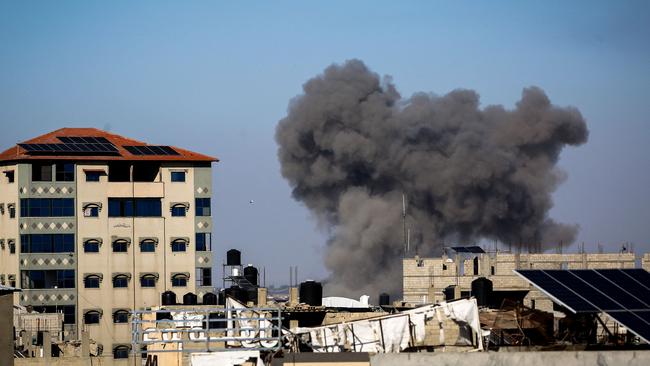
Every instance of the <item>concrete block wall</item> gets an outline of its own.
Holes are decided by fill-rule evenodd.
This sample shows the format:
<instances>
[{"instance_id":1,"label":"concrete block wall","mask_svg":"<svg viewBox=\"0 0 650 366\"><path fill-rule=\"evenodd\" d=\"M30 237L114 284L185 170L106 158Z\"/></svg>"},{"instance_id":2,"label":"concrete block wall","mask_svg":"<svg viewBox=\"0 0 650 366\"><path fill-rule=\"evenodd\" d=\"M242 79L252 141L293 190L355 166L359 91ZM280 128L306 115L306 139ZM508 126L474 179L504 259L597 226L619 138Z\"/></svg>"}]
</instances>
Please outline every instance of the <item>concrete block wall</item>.
<instances>
[{"instance_id":1,"label":"concrete block wall","mask_svg":"<svg viewBox=\"0 0 650 366\"><path fill-rule=\"evenodd\" d=\"M615 268L636 268L636 255L632 253L570 253L566 254L552 253L484 253L478 255L479 263L477 274L475 274L473 257L463 258L456 256L433 258L407 258L403 260L403 301L411 303L432 303L445 299L442 292L448 285L459 285L462 291L469 291L473 280L480 277L486 277L493 281L494 290L531 290L531 286L524 280L512 271L516 269L560 269ZM552 308L552 304L542 293L533 293L528 296L525 301L529 307L534 299L536 308ZM650 254L644 254L641 260L642 266L650 270ZM464 270L457 273L456 269L460 266Z\"/></svg>"}]
</instances>

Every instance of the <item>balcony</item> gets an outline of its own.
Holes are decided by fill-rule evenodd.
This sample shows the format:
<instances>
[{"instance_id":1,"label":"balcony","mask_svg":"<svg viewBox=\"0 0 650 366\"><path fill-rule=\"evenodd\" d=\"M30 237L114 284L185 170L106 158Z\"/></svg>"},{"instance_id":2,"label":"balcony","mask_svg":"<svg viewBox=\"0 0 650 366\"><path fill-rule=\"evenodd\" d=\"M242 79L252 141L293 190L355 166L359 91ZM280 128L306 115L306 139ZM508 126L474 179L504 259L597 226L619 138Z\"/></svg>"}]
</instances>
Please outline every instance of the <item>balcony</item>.
<instances>
[{"instance_id":1,"label":"balcony","mask_svg":"<svg viewBox=\"0 0 650 366\"><path fill-rule=\"evenodd\" d=\"M108 196L111 197L164 197L164 184L161 182L110 182L108 185Z\"/></svg>"}]
</instances>

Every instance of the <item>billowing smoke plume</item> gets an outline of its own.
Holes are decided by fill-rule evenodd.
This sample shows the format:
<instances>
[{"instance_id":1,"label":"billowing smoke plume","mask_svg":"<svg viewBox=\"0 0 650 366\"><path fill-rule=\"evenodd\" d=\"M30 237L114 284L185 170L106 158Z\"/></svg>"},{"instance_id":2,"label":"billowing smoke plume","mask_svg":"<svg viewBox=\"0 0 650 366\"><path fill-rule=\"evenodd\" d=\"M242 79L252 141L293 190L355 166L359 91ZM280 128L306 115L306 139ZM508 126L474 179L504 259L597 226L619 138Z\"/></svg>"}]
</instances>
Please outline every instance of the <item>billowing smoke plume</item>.
<instances>
[{"instance_id":1,"label":"billowing smoke plume","mask_svg":"<svg viewBox=\"0 0 650 366\"><path fill-rule=\"evenodd\" d=\"M403 253L402 194L407 197L408 207L406 221L411 233L411 249L417 247L420 255L440 254L443 242L468 243L482 238L542 249L574 241L578 227L554 222L547 214L553 205L551 194L564 178L564 173L555 166L564 145L579 145L587 140L588 132L584 119L576 108L562 108L552 105L543 91L536 87L525 88L513 111L497 105L480 108L476 91L459 89L442 96L418 93L407 99L402 99L389 78L382 79L357 59L339 65L333 65L303 85L304 93L291 101L287 116L278 123L276 134L283 175L293 187L293 197L304 203L329 230L330 236L324 261L332 274L325 291L341 294L376 293L387 290L396 294L400 287L401 257Z\"/></svg>"}]
</instances>

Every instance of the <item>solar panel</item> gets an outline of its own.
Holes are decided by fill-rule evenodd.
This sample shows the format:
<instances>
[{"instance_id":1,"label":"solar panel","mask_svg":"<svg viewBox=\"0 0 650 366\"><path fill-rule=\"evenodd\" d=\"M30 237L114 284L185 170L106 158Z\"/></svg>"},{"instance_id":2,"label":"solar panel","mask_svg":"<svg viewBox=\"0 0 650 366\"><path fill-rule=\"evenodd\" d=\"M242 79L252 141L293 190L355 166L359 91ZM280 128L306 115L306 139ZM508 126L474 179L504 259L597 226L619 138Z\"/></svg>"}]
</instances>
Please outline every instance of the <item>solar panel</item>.
<instances>
[{"instance_id":1,"label":"solar panel","mask_svg":"<svg viewBox=\"0 0 650 366\"><path fill-rule=\"evenodd\" d=\"M44 144L17 144L24 149L29 153L40 154L90 154L96 155L105 154L117 154L119 152L115 146L109 143L102 143L95 142L91 143L58 143L54 144L50 143Z\"/></svg>"},{"instance_id":2,"label":"solar panel","mask_svg":"<svg viewBox=\"0 0 650 366\"><path fill-rule=\"evenodd\" d=\"M458 253L485 253L485 252L481 247L477 246L460 246L458 247L451 247L451 249L452 249Z\"/></svg>"},{"instance_id":3,"label":"solar panel","mask_svg":"<svg viewBox=\"0 0 650 366\"><path fill-rule=\"evenodd\" d=\"M516 273L531 283L554 300L575 313L605 312L621 324L646 341L650 342L650 274L642 269L607 269L593 270L515 270Z\"/></svg>"},{"instance_id":4,"label":"solar panel","mask_svg":"<svg viewBox=\"0 0 650 366\"><path fill-rule=\"evenodd\" d=\"M128 152L134 155L180 155L179 153L169 146L140 145L133 146L123 146Z\"/></svg>"}]
</instances>

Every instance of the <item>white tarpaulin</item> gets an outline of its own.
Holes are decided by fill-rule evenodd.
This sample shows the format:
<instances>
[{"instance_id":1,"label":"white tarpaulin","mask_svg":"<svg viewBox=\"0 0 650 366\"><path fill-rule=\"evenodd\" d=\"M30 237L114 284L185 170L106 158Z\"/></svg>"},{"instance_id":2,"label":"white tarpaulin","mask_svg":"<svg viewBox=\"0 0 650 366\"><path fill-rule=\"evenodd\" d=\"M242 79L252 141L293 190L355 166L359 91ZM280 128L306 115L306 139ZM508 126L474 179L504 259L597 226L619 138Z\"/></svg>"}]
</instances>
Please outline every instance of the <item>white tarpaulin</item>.
<instances>
[{"instance_id":1,"label":"white tarpaulin","mask_svg":"<svg viewBox=\"0 0 650 366\"><path fill-rule=\"evenodd\" d=\"M369 319L311 328L295 328L294 335L309 334L314 352L338 352L343 348L351 349L357 352L399 352L410 346L421 345L426 336L425 325L427 320L432 320L441 325L441 343L444 343L443 317L467 323L478 341L478 349L483 350L481 339L483 335L480 326L477 303L475 299L465 299L448 303L444 302L438 305L429 305L395 314ZM465 340L471 343L473 339L469 338Z\"/></svg>"},{"instance_id":2,"label":"white tarpaulin","mask_svg":"<svg viewBox=\"0 0 650 366\"><path fill-rule=\"evenodd\" d=\"M256 365L259 366L265 366L264 365L260 357L259 351L228 351L224 352L196 353L191 353L190 366L231 366L240 365L252 358L256 360Z\"/></svg>"}]
</instances>

